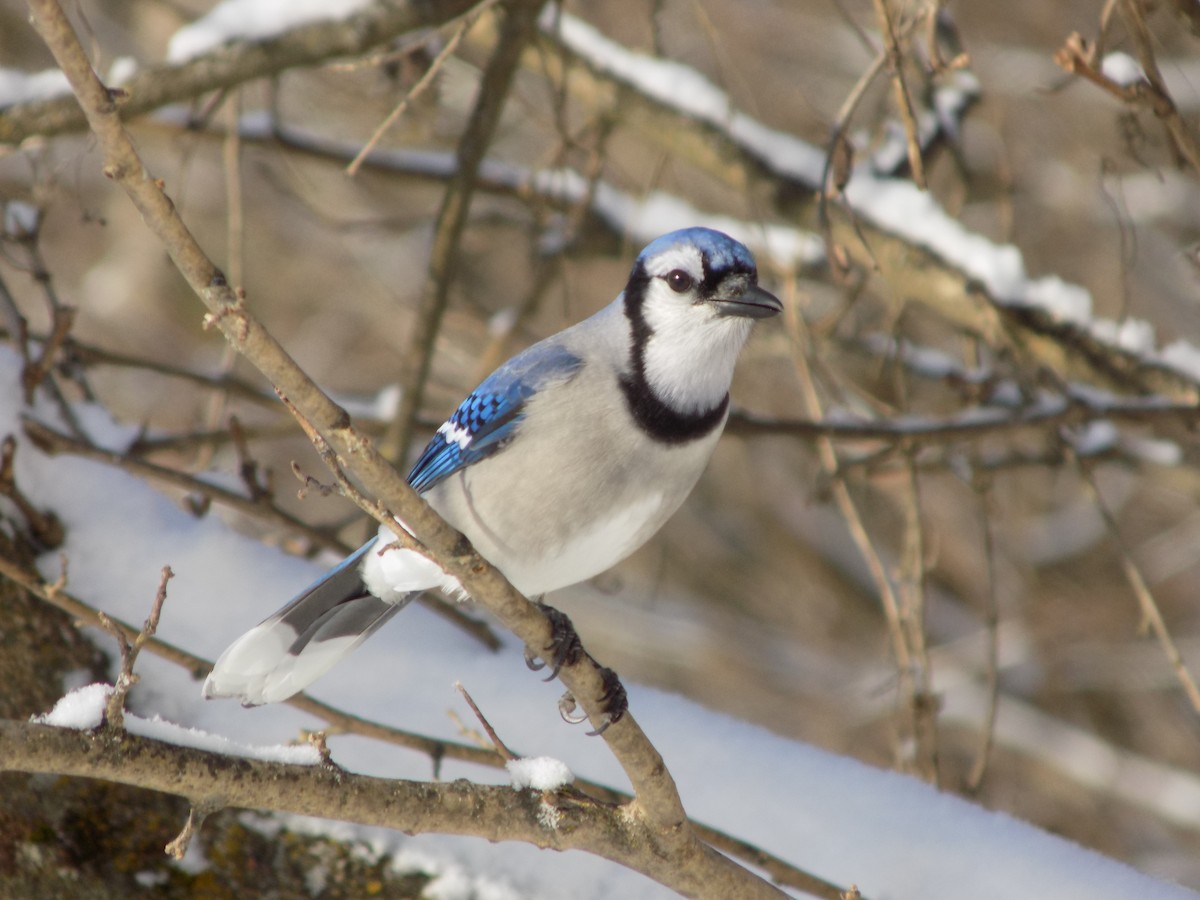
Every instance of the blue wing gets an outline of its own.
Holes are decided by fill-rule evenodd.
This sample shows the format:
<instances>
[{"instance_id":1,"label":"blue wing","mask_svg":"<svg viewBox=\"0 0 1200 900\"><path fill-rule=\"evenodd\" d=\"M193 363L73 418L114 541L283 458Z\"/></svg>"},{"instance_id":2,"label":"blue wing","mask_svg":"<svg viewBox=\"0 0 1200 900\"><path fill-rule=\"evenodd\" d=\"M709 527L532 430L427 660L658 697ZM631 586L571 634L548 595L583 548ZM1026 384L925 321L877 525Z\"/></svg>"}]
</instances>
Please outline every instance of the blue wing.
<instances>
[{"instance_id":1,"label":"blue wing","mask_svg":"<svg viewBox=\"0 0 1200 900\"><path fill-rule=\"evenodd\" d=\"M581 359L561 346L543 342L533 346L500 367L478 386L439 429L424 450L408 476L408 482L417 492L424 492L459 470L475 463L500 450L510 442L524 416L525 403L540 390L552 383L560 383L570 379L582 365Z\"/></svg>"}]
</instances>

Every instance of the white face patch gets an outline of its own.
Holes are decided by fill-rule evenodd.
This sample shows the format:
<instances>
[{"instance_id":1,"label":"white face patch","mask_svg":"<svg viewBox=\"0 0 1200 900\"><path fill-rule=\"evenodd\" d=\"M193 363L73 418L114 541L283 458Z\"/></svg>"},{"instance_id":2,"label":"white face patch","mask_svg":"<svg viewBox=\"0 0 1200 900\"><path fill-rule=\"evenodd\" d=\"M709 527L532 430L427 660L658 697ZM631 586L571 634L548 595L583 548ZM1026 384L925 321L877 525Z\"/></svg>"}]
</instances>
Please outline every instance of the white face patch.
<instances>
[{"instance_id":1,"label":"white face patch","mask_svg":"<svg viewBox=\"0 0 1200 900\"><path fill-rule=\"evenodd\" d=\"M646 345L644 353L646 380L657 395L671 407L682 412L704 411L718 405L728 391L737 357L752 327L751 320L736 316L720 316L714 304L695 301L694 296L676 293L659 277L648 284L643 300L642 315L653 333Z\"/></svg>"}]
</instances>

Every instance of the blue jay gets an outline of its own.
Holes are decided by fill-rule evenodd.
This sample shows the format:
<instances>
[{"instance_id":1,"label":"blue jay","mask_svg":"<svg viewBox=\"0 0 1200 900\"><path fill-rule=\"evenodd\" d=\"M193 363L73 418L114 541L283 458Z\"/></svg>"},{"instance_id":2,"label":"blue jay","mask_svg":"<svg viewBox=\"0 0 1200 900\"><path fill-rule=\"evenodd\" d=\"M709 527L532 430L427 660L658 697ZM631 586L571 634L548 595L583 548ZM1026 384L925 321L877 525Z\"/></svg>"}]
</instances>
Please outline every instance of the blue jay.
<instances>
[{"instance_id":1,"label":"blue jay","mask_svg":"<svg viewBox=\"0 0 1200 900\"><path fill-rule=\"evenodd\" d=\"M757 285L756 263L746 247L723 233L697 226L654 239L638 256L625 288L615 301L589 318L522 351L484 380L437 431L408 476L408 482L523 594L533 597L591 578L619 562L647 541L681 505L707 464L726 421L734 364L755 320L780 313L781 301ZM378 535L273 615L236 640L217 661L203 688L206 698L232 696L250 705L282 701L305 688L365 640L423 590L462 591L457 582L424 556L398 546L391 531L382 527Z\"/></svg>"}]
</instances>

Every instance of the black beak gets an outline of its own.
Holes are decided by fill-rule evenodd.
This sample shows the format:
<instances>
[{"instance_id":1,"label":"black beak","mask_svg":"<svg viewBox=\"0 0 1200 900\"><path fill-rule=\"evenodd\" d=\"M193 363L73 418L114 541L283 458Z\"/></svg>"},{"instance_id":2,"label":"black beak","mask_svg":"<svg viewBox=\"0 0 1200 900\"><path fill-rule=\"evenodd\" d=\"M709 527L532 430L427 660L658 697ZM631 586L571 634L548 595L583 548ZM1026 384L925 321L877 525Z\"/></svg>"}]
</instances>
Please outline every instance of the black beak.
<instances>
[{"instance_id":1,"label":"black beak","mask_svg":"<svg viewBox=\"0 0 1200 900\"><path fill-rule=\"evenodd\" d=\"M720 316L737 316L757 319L771 317L781 312L783 308L781 301L771 293L754 284L738 297L712 300Z\"/></svg>"}]
</instances>

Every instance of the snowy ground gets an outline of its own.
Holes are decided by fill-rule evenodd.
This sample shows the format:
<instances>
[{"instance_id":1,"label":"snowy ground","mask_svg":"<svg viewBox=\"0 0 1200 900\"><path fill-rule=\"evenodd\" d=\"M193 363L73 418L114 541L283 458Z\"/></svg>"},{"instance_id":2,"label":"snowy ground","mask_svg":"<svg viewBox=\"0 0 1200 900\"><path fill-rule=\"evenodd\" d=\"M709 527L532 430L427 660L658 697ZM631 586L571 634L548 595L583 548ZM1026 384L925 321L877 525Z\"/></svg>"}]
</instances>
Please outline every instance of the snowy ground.
<instances>
[{"instance_id":1,"label":"snowy ground","mask_svg":"<svg viewBox=\"0 0 1200 900\"><path fill-rule=\"evenodd\" d=\"M668 761L690 813L837 883L855 884L873 898L1168 898L1196 896L1003 815L992 813L902 775L874 769L708 711L680 697L629 684L632 710ZM18 480L40 505L56 510L67 525L70 589L89 603L133 622L146 617L164 563L175 570L159 635L211 659L245 628L273 610L321 570L233 532L214 515L198 521L148 486L110 468L71 458L47 459L26 445L18 455ZM528 673L514 644L493 655L430 613L414 606L316 686L315 695L360 715L446 738L460 737L451 713L472 720L453 684L462 681L505 740L524 754L559 759L578 775L626 786L603 743L560 721L554 703L561 688ZM602 860L579 853L554 854L519 845L437 836L411 838L336 824L304 824L364 837L411 863L444 872L436 895L444 897L664 898L665 889ZM242 708L234 703L201 701L199 685L180 669L144 654L131 706L142 717L161 717L245 744L280 744L318 723L286 707ZM430 778L428 759L357 737L331 739L335 760L356 771L410 778ZM17 362L7 349L0 354L0 428L19 434ZM111 425L100 410L85 410L84 420L97 439L115 446L133 437L133 430ZM447 763L441 776L505 783L509 773ZM57 576L58 556L44 559L46 577Z\"/></svg>"}]
</instances>

